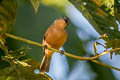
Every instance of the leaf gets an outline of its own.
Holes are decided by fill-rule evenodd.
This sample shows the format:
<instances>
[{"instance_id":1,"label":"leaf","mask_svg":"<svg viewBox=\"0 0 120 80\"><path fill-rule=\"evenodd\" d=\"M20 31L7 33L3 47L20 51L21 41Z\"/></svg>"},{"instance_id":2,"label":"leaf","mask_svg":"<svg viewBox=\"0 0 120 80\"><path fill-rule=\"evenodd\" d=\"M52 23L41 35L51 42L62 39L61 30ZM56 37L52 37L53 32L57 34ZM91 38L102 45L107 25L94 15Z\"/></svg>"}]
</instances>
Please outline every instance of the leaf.
<instances>
[{"instance_id":1,"label":"leaf","mask_svg":"<svg viewBox=\"0 0 120 80\"><path fill-rule=\"evenodd\" d=\"M34 70L38 68L39 64L39 63L33 60L29 59L30 60L26 60L25 62L30 65L32 66L30 67L16 67L16 69L15 70L10 68L7 68L0 70L0 80L20 80L18 79L22 80L20 79L25 80L52 80L52 78L49 78L51 77L46 74L36 74L35 75Z\"/></svg>"},{"instance_id":2,"label":"leaf","mask_svg":"<svg viewBox=\"0 0 120 80\"><path fill-rule=\"evenodd\" d=\"M107 35L110 37L107 39L111 40L114 39L118 39L120 38L120 34L119 36L120 32L118 30L118 25L117 25L115 17L117 16L113 16L116 14L113 12L114 4L111 2L104 2L107 1L112 1L110 0L69 0L82 14L89 22L100 35L107 33ZM94 72L96 72L97 77L96 80L104 80L108 79L115 80L115 78L111 70L107 68L103 67L102 67L99 65L89 62L90 65ZM110 4L108 7L107 4L110 3ZM111 27L113 28L115 29L111 29ZM111 7L112 4L112 9ZM103 74L102 76L100 75ZM109 44L108 42L107 44ZM112 46L113 48L113 45Z\"/></svg>"},{"instance_id":3,"label":"leaf","mask_svg":"<svg viewBox=\"0 0 120 80\"><path fill-rule=\"evenodd\" d=\"M28 52L31 48L28 46L22 46L22 47L14 51L9 51L9 54L16 59L19 59L26 56Z\"/></svg>"},{"instance_id":4,"label":"leaf","mask_svg":"<svg viewBox=\"0 0 120 80\"><path fill-rule=\"evenodd\" d=\"M21 65L19 66L26 67L31 67L31 65L30 65L25 62L20 60L20 58L27 56L26 55L26 54L30 48L29 47L28 45L27 47L23 48L22 46L22 48L15 51L10 51L9 54L10 55L2 56L2 60L7 61L11 66L12 67L17 66Z\"/></svg>"},{"instance_id":5,"label":"leaf","mask_svg":"<svg viewBox=\"0 0 120 80\"><path fill-rule=\"evenodd\" d=\"M108 36L108 38L107 39L103 39L102 37L102 39L106 41L106 49L111 48L113 49L116 48L120 47L119 45L115 43L113 43L111 44L112 41L116 42L116 38L118 40L117 42L118 44L118 42L120 38L119 24L116 21L118 20L119 22L119 16L118 14L120 13L116 13L119 11L118 8L118 7L120 4L119 5L117 0L115 4L114 1L115 0L70 0L79 10L86 18L89 22L100 35L107 34ZM117 46L117 47L114 46L118 45ZM117 12L115 12L116 10Z\"/></svg>"},{"instance_id":6,"label":"leaf","mask_svg":"<svg viewBox=\"0 0 120 80\"><path fill-rule=\"evenodd\" d=\"M0 32L2 35L7 32L10 32L13 25L15 21L17 13L17 1L15 0L1 0L0 5Z\"/></svg>"},{"instance_id":7,"label":"leaf","mask_svg":"<svg viewBox=\"0 0 120 80\"><path fill-rule=\"evenodd\" d=\"M8 55L8 50L5 39L1 36L0 37L0 47L4 52L4 53L7 57L9 54Z\"/></svg>"},{"instance_id":8,"label":"leaf","mask_svg":"<svg viewBox=\"0 0 120 80\"><path fill-rule=\"evenodd\" d=\"M5 80L18 80L18 78L16 77L9 77Z\"/></svg>"},{"instance_id":9,"label":"leaf","mask_svg":"<svg viewBox=\"0 0 120 80\"><path fill-rule=\"evenodd\" d=\"M115 14L118 21L120 24L120 8L119 10L120 6L120 0L115 0Z\"/></svg>"},{"instance_id":10,"label":"leaf","mask_svg":"<svg viewBox=\"0 0 120 80\"><path fill-rule=\"evenodd\" d=\"M14 72L7 78L11 77L15 77L20 78L17 76L21 76L19 77L26 80L53 80L48 76L46 75L48 74L36 74L35 75L34 70L38 68L39 64L39 63L33 60L29 59L30 60L26 60L25 62L30 65L32 66L30 67L21 67L20 69L20 67L16 70L20 71L20 74L19 74L15 72Z\"/></svg>"},{"instance_id":11,"label":"leaf","mask_svg":"<svg viewBox=\"0 0 120 80\"><path fill-rule=\"evenodd\" d=\"M31 65L30 65L25 62L22 61L18 61L16 62L24 67L31 67Z\"/></svg>"},{"instance_id":12,"label":"leaf","mask_svg":"<svg viewBox=\"0 0 120 80\"><path fill-rule=\"evenodd\" d=\"M116 32L112 30L111 29L112 26L115 30L118 30L115 19L113 15L111 15L109 10L105 10L111 8L109 7L105 7L104 9L104 5L105 6L108 4L104 4L107 2L103 3L105 2L100 3L103 5L100 6L96 5L95 0L90 0L92 1L86 0L81 0L83 1L79 0L73 0L75 1L71 0L70 0L74 5L75 3L75 5L86 18L90 23L90 24L94 25L92 26L96 29L97 33L98 31L101 35L107 33L111 38L118 37L119 37L118 32L118 31ZM112 4L111 4L112 6L114 5Z\"/></svg>"},{"instance_id":13,"label":"leaf","mask_svg":"<svg viewBox=\"0 0 120 80\"><path fill-rule=\"evenodd\" d=\"M106 50L111 48L114 49L115 49L120 47L120 39L110 39L109 36L107 36L106 34L102 34L104 35L102 36L97 40L102 39L106 41L104 45L106 46L104 47ZM116 50L118 51L110 52L111 56L111 60L112 58L112 54L115 53L115 55L119 54L120 56L120 50ZM100 42L98 41L97 41L98 43ZM100 44L102 44L101 42Z\"/></svg>"},{"instance_id":14,"label":"leaf","mask_svg":"<svg viewBox=\"0 0 120 80\"><path fill-rule=\"evenodd\" d=\"M34 8L35 12L36 14L37 12L40 4L40 0L30 0Z\"/></svg>"},{"instance_id":15,"label":"leaf","mask_svg":"<svg viewBox=\"0 0 120 80\"><path fill-rule=\"evenodd\" d=\"M2 69L9 66L9 64L5 61L2 60L2 56L7 55L5 56L9 56L8 52L8 48L7 47L6 42L2 36L0 36L0 66L1 64L0 69Z\"/></svg>"}]
</instances>

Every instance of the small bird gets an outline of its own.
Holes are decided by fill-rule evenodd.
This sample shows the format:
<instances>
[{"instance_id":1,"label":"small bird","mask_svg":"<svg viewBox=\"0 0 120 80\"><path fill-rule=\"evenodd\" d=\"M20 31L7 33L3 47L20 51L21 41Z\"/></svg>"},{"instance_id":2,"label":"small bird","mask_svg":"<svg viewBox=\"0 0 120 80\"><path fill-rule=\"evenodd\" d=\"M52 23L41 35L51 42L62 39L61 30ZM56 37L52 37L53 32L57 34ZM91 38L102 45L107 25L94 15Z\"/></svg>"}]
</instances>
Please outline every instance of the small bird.
<instances>
[{"instance_id":1,"label":"small bird","mask_svg":"<svg viewBox=\"0 0 120 80\"><path fill-rule=\"evenodd\" d=\"M48 28L44 36L43 43L43 45L46 45L48 47L58 49L63 46L67 39L67 30L66 30L68 25L70 22L69 18L65 16L60 18L59 18L55 20L53 24ZM50 50L49 50L46 48L44 48L43 51L44 51L44 55L40 66L40 72L49 72L49 69L52 56L54 52Z\"/></svg>"}]
</instances>

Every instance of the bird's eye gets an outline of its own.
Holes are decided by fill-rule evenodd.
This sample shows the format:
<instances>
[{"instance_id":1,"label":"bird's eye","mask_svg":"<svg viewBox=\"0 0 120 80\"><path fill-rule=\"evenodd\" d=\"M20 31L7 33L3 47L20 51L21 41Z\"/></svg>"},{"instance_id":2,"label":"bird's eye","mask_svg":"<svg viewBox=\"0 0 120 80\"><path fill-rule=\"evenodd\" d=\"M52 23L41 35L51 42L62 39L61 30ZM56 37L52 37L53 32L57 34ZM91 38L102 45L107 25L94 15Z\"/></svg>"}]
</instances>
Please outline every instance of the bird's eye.
<instances>
[{"instance_id":1,"label":"bird's eye","mask_svg":"<svg viewBox=\"0 0 120 80\"><path fill-rule=\"evenodd\" d=\"M69 23L69 21L65 19L63 20L67 23Z\"/></svg>"},{"instance_id":2,"label":"bird's eye","mask_svg":"<svg viewBox=\"0 0 120 80\"><path fill-rule=\"evenodd\" d=\"M70 23L70 21L68 17L65 16L61 18L65 20L64 21L68 24Z\"/></svg>"}]
</instances>

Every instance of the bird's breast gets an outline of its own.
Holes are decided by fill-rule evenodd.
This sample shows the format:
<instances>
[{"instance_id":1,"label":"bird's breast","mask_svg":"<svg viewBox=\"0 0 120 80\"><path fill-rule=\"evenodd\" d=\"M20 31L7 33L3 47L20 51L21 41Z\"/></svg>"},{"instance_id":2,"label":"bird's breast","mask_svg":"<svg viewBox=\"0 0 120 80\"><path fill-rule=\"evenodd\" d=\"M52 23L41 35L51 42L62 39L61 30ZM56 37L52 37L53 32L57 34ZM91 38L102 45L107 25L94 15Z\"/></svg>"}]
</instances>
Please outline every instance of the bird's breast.
<instances>
[{"instance_id":1,"label":"bird's breast","mask_svg":"<svg viewBox=\"0 0 120 80\"><path fill-rule=\"evenodd\" d=\"M67 39L67 32L65 31L53 31L50 35L49 33L46 39L46 42L53 48L59 49L62 45L63 46Z\"/></svg>"}]
</instances>

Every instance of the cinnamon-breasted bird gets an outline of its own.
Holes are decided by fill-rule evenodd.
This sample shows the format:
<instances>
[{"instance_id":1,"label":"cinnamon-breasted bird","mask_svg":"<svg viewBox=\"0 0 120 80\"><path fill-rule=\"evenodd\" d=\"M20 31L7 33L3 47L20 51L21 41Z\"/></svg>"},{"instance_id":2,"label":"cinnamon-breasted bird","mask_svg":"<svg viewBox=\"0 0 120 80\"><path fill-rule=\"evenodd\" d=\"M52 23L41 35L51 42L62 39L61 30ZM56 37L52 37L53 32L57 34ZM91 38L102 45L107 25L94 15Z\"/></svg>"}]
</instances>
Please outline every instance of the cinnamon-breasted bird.
<instances>
[{"instance_id":1,"label":"cinnamon-breasted bird","mask_svg":"<svg viewBox=\"0 0 120 80\"><path fill-rule=\"evenodd\" d=\"M43 45L47 45L45 46L49 47L53 48L58 49L63 46L67 39L67 30L66 30L68 25L70 22L69 18L65 16L66 17L63 17L56 19L52 25L48 28L44 36L43 43ZM46 48L42 49L44 50L44 54L40 67L40 72L49 72L50 64L52 56L54 52L50 50L49 50Z\"/></svg>"}]
</instances>

